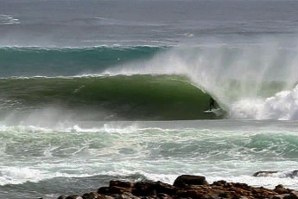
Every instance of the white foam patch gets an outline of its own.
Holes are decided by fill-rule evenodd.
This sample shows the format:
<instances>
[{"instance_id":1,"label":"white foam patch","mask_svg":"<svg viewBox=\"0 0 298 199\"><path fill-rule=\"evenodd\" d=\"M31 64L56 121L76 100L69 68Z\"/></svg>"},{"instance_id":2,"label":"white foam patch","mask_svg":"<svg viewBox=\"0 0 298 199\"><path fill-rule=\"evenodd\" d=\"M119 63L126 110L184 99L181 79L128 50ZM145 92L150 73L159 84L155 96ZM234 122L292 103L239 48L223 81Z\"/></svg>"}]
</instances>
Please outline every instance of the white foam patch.
<instances>
[{"instance_id":1,"label":"white foam patch","mask_svg":"<svg viewBox=\"0 0 298 199\"><path fill-rule=\"evenodd\" d=\"M8 167L0 169L0 185L11 184L20 184L26 182L26 181L37 182L43 179L44 178L42 172L39 171L34 169L22 167Z\"/></svg>"},{"instance_id":2,"label":"white foam patch","mask_svg":"<svg viewBox=\"0 0 298 199\"><path fill-rule=\"evenodd\" d=\"M207 177L207 181L210 183L212 183L215 181L224 180L228 182L233 182L238 183L236 182L245 183L251 186L259 187L261 186L273 189L276 186L280 184L288 188L297 189L298 187L297 185L298 181L297 179L286 178L274 177L256 177L245 175L240 175L242 176L238 176L224 177L226 178L220 177Z\"/></svg>"},{"instance_id":3,"label":"white foam patch","mask_svg":"<svg viewBox=\"0 0 298 199\"><path fill-rule=\"evenodd\" d=\"M57 123L57 124L50 127L45 127L42 125L33 125L21 124L14 126L16 125L6 125L5 122L0 122L0 132L12 132L16 133L19 132L42 133L52 133L56 132L73 133L97 133L122 134L133 134L137 132L138 131L144 131L148 129L146 128L142 128L144 129L138 127L137 123L133 123L123 124L115 122L111 122L105 123L102 124L97 127L82 127L81 125L77 124L73 124L73 122L65 122ZM149 129L153 129L161 131L165 131L163 129L157 128L148 128Z\"/></svg>"},{"instance_id":4,"label":"white foam patch","mask_svg":"<svg viewBox=\"0 0 298 199\"><path fill-rule=\"evenodd\" d=\"M103 127L91 128L83 128L79 126L81 125L74 125L72 128L68 129L68 131L73 132L81 132L85 133L89 132L93 133L98 132L115 133L124 134L134 134L138 129L137 125L136 124L126 125L117 124L109 123L111 124L107 123L102 126Z\"/></svg>"},{"instance_id":5,"label":"white foam patch","mask_svg":"<svg viewBox=\"0 0 298 199\"><path fill-rule=\"evenodd\" d=\"M73 177L89 177L93 175L85 174L76 173L78 174L73 174L58 172L50 172L42 169L25 167L17 167L13 166L11 167L0 168L0 185L13 184L22 184L26 182L38 182L42 180L53 179L51 178L62 177L70 178Z\"/></svg>"},{"instance_id":6,"label":"white foam patch","mask_svg":"<svg viewBox=\"0 0 298 199\"><path fill-rule=\"evenodd\" d=\"M292 90L288 90L280 92L271 97L264 99L247 99L241 100L232 105L230 115L231 113L231 117L236 118L260 119L264 119L293 120L298 120L298 85Z\"/></svg>"}]
</instances>

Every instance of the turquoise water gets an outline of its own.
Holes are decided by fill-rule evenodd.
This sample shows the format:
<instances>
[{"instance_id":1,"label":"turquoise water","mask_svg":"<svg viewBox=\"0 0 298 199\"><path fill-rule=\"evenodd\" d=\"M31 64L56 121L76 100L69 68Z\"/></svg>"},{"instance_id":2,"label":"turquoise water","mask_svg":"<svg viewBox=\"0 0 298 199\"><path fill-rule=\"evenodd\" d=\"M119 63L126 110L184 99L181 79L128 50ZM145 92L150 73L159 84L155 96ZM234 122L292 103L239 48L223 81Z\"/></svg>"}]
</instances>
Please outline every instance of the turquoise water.
<instances>
[{"instance_id":1,"label":"turquoise water","mask_svg":"<svg viewBox=\"0 0 298 199\"><path fill-rule=\"evenodd\" d=\"M163 50L163 47L138 46L132 47L114 47L103 46L99 47L73 48L60 48L20 47L4 47L0 48L0 57L1 63L0 67L1 71L1 77L20 76L68 76L86 73L98 73L110 67L132 61L148 59L158 52Z\"/></svg>"}]
</instances>

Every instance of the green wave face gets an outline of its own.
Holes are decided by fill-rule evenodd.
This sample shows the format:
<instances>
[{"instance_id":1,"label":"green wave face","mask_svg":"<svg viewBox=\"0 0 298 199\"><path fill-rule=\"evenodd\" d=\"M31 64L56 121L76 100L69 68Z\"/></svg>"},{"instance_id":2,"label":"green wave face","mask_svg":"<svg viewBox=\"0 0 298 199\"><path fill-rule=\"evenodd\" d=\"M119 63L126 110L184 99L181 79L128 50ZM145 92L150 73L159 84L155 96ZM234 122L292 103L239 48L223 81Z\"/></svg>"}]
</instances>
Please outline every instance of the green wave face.
<instances>
[{"instance_id":1,"label":"green wave face","mask_svg":"<svg viewBox=\"0 0 298 199\"><path fill-rule=\"evenodd\" d=\"M209 108L210 96L191 84L187 79L181 76L168 76L162 75L158 76L144 75L137 75L133 76L88 77L56 78L45 78L41 77L35 78L0 79L0 84L1 102L2 100L1 113L10 112L13 110L26 114L25 112L40 109L47 107L59 107L60 110L71 111L73 116L77 119L96 120L108 119L109 120L119 119L126 120L161 120L194 119L209 119L216 118L215 114L203 112Z\"/></svg>"}]
</instances>

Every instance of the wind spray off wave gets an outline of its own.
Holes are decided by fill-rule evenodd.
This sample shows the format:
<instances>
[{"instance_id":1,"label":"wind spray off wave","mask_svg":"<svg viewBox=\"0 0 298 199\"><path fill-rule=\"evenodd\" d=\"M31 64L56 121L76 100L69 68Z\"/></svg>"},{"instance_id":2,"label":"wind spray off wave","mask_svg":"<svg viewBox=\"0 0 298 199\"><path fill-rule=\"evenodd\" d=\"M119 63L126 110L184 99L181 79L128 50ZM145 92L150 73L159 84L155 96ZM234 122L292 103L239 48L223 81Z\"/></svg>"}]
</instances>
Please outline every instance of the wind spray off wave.
<instances>
[{"instance_id":1,"label":"wind spray off wave","mask_svg":"<svg viewBox=\"0 0 298 199\"><path fill-rule=\"evenodd\" d=\"M233 43L214 44L191 46L183 46L170 49L168 51L159 53L152 59L148 61L130 63L114 68L107 69L104 74L114 75L165 74L169 75L173 74L185 76L191 80L192 84L215 98L221 107L227 111L232 118L265 119L297 119L295 97L288 99L284 99L286 103L275 103L271 102L274 98L278 101L282 100L287 90L292 90L295 86L298 80L298 68L297 46L293 44L290 47L286 41L275 42L264 40L253 44ZM295 96L296 90L293 90L291 96ZM268 108L274 104L275 108Z\"/></svg>"},{"instance_id":2,"label":"wind spray off wave","mask_svg":"<svg viewBox=\"0 0 298 199\"><path fill-rule=\"evenodd\" d=\"M228 113L227 117L253 119L297 119L294 102L275 103L274 108L264 108L274 106L267 101L279 92L290 90L294 88L298 80L296 71L298 66L297 49L295 44L288 45L287 41L274 42L266 40L253 43L218 42L196 45L184 45L170 48L141 46L129 47L111 47L50 49L30 48L0 48L3 68L1 89L6 91L1 94L1 107L10 112L15 109L9 109L9 107L26 107L30 109L41 108L48 110L53 109L70 108L75 110L78 106L84 112L91 112L96 109L100 116L92 118L111 119L134 119L138 120L147 119L159 120L168 119L206 119L219 118L204 114L205 110L209 109L208 99L212 96L218 103L220 107ZM12 89L17 85L21 87L25 93ZM27 76L26 78L20 77L11 78L6 76ZM57 63L50 62L54 57ZM289 108L285 108L288 103L292 104ZM90 109L90 100L94 106ZM43 100L45 107L40 106ZM20 59L13 59L16 55ZM44 75L37 78L35 75ZM131 111L135 114L126 114ZM192 88L191 93L187 88ZM181 90L187 90L187 94ZM47 63L43 64L44 59ZM142 92L146 90L151 92Z\"/></svg>"},{"instance_id":3,"label":"wind spray off wave","mask_svg":"<svg viewBox=\"0 0 298 199\"><path fill-rule=\"evenodd\" d=\"M248 100L250 99L241 100L232 105L231 116L235 118L252 118L260 120L263 119L268 119L291 120L298 120L298 84L293 90L283 91L279 92L273 96L265 99L260 99Z\"/></svg>"}]
</instances>

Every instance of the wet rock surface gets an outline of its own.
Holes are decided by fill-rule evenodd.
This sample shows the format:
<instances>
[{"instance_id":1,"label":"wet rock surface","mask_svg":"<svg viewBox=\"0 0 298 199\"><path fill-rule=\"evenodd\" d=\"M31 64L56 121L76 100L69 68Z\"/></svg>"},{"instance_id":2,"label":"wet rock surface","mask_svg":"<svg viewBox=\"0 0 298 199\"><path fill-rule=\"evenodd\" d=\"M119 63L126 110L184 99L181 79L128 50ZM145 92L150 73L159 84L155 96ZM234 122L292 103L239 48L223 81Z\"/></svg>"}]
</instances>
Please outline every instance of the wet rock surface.
<instances>
[{"instance_id":1,"label":"wet rock surface","mask_svg":"<svg viewBox=\"0 0 298 199\"><path fill-rule=\"evenodd\" d=\"M100 187L96 192L86 193L81 196L76 195L68 196L60 196L56 199L177 199L179 198L184 199L188 198L201 199L244 199L298 199L298 192L284 187L281 185L276 186L273 190L260 187L252 187L243 183L234 183L223 181L217 181L211 184L207 182L204 176L199 176L183 175L178 177L172 185L158 181L157 182L151 181L143 181L132 183L133 182L117 181L110 181L110 182L108 187Z\"/></svg>"},{"instance_id":2,"label":"wet rock surface","mask_svg":"<svg viewBox=\"0 0 298 199\"><path fill-rule=\"evenodd\" d=\"M270 177L276 175L281 176L279 177L289 178L293 178L298 177L298 170L293 170L291 171L285 171L287 172L283 171L259 171L253 174L254 177Z\"/></svg>"}]
</instances>

